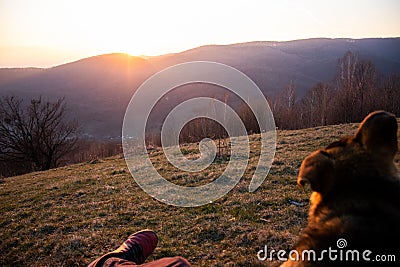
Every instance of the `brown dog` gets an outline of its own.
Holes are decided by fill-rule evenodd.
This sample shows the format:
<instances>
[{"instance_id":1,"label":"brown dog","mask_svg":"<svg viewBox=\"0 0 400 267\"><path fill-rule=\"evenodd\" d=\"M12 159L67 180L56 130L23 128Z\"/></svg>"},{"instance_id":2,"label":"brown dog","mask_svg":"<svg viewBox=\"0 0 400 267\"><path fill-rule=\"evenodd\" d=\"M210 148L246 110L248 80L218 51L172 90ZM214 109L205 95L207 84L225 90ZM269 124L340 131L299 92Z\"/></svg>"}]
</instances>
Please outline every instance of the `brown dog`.
<instances>
[{"instance_id":1,"label":"brown dog","mask_svg":"<svg viewBox=\"0 0 400 267\"><path fill-rule=\"evenodd\" d=\"M326 148L314 152L304 160L301 166L298 178L298 183L301 187L309 183L313 192L310 199L311 205L309 213L308 224L291 254L291 258L281 266L356 266L389 264L395 266L400 266L400 181L397 170L393 162L397 149L397 121L392 114L382 111L372 113L365 118L354 136L344 138L331 144Z\"/></svg>"}]
</instances>

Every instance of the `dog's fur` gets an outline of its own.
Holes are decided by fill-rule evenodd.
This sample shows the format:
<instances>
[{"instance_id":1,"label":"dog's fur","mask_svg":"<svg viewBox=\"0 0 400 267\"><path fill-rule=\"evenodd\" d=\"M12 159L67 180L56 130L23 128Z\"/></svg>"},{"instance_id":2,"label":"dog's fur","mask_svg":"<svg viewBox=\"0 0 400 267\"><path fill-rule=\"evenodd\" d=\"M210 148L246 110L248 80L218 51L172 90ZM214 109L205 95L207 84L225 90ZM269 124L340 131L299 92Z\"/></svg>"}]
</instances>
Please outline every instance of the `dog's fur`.
<instances>
[{"instance_id":1,"label":"dog's fur","mask_svg":"<svg viewBox=\"0 0 400 267\"><path fill-rule=\"evenodd\" d=\"M347 245L343 250L358 249L361 253L364 249L374 252L368 257L373 258L376 254L396 255L397 265L400 261L400 181L397 170L393 162L397 149L397 121L392 114L382 111L372 113L365 118L354 136L344 138L331 144L326 148L314 152L305 159L301 166L297 182L302 187L309 183L313 192L310 199L311 205L309 213L308 224L295 247L300 254L304 250L314 249L317 253L329 248L338 249L336 242L340 238L346 239ZM287 261L281 266L353 266L358 264L362 266L368 263L364 261L358 262L328 261L323 262L301 261Z\"/></svg>"}]
</instances>

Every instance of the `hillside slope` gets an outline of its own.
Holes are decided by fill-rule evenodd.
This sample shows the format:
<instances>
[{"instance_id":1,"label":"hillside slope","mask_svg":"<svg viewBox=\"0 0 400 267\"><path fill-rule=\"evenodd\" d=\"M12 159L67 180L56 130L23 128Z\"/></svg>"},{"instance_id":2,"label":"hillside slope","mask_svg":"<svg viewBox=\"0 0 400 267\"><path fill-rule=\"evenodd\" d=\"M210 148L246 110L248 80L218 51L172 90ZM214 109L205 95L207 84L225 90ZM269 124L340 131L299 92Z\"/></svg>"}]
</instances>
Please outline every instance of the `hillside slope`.
<instances>
[{"instance_id":1,"label":"hillside slope","mask_svg":"<svg viewBox=\"0 0 400 267\"><path fill-rule=\"evenodd\" d=\"M159 70L169 66L184 62L198 60L215 61L233 66L246 74L253 79L263 92L267 94L279 90L292 81L297 87L299 95L303 95L312 86L321 81L330 81L336 73L338 60L348 51L358 52L361 58L371 60L376 66L380 73L393 73L400 67L400 38L347 39L343 38L336 39L320 38L279 42L263 41L226 45L208 45L173 54L148 58L149 62Z\"/></svg>"},{"instance_id":2,"label":"hillside slope","mask_svg":"<svg viewBox=\"0 0 400 267\"><path fill-rule=\"evenodd\" d=\"M118 53L95 56L47 69L0 69L0 95L11 94L18 95L27 99L41 95L52 99L65 96L72 115L81 121L83 133L99 138L120 137L124 112L135 90L151 75L164 68L183 62L205 60L218 62L230 65L243 72L253 79L265 95L270 95L286 86L291 82L296 85L298 95L302 96L309 89L320 81L331 81L336 73L338 61L348 49L359 53L362 59L371 60L376 66L378 72L383 75L400 72L400 38L350 39L325 39L321 38L283 42L255 42L227 45L208 45L177 53L154 57L140 58ZM198 96L219 97L223 100L225 91L215 86L200 86L193 85L179 88L170 93L165 101L161 102L149 123L152 127L158 124L168 108L173 107L190 97ZM236 102L233 96L228 101Z\"/></svg>"},{"instance_id":3,"label":"hillside slope","mask_svg":"<svg viewBox=\"0 0 400 267\"><path fill-rule=\"evenodd\" d=\"M272 249L290 249L306 222L310 191L299 189L296 185L296 174L302 160L309 152L326 145L342 136L354 133L358 125L349 124L292 131L279 131L275 160L270 173L261 187L254 193L247 193L248 184L254 170L259 148L259 135L250 136L251 144L251 154L250 163L244 177L230 193L214 203L195 208L181 208L168 206L153 199L141 190L132 179L122 158L117 157L4 179L0 184L0 266L29 266L33 265L46 266L82 266L97 257L116 248L131 233L144 228L154 229L158 233L160 240L159 245L151 259L181 254L196 266L265 266L257 260L256 253L266 245ZM201 184L217 177L222 171L226 164L214 163L205 173L190 175L173 171L163 158L160 151L156 150L151 153L151 158L158 170L168 176L171 181L191 185ZM190 154L195 150L195 144L184 147ZM280 264L276 259L271 266ZM399 165L400 154L395 158Z\"/></svg>"}]
</instances>

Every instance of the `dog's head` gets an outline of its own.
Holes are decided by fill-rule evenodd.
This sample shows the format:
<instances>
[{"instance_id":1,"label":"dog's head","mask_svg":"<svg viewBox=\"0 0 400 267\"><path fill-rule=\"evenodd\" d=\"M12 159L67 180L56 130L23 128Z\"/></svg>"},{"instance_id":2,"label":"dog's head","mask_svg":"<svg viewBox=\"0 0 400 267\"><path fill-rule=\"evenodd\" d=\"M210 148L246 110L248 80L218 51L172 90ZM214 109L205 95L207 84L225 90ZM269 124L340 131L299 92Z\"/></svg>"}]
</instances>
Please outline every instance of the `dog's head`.
<instances>
[{"instance_id":1,"label":"dog's head","mask_svg":"<svg viewBox=\"0 0 400 267\"><path fill-rule=\"evenodd\" d=\"M308 183L310 184L312 190L323 196L334 190L338 190L354 183L363 183L363 179L378 179L382 177L393 177L396 171L393 161L395 155L398 149L397 142L397 123L396 119L392 114L382 111L378 111L370 114L364 119L355 135L350 137L346 137L338 141L332 143L324 149L317 150L307 157L302 163L297 182L301 187Z\"/></svg>"}]
</instances>

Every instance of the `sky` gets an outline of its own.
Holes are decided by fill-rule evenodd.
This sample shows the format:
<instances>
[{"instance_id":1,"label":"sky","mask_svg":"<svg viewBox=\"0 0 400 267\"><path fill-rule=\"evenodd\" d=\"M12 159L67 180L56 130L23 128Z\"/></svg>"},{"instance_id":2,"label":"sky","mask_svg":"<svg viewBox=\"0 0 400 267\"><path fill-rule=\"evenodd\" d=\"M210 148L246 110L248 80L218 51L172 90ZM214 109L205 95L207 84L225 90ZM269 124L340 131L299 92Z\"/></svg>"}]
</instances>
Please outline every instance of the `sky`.
<instances>
[{"instance_id":1,"label":"sky","mask_svg":"<svg viewBox=\"0 0 400 267\"><path fill-rule=\"evenodd\" d=\"M284 41L319 37L344 38L400 37L400 0L337 0L333 1L323 0L209 0L120 0L108 1L96 0L0 0L0 67L49 67L91 56L108 53L120 52L138 56L152 56L182 51L203 45L240 43L254 41Z\"/></svg>"}]
</instances>

